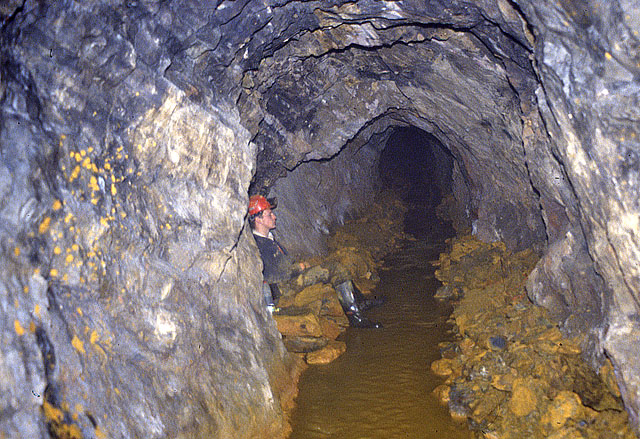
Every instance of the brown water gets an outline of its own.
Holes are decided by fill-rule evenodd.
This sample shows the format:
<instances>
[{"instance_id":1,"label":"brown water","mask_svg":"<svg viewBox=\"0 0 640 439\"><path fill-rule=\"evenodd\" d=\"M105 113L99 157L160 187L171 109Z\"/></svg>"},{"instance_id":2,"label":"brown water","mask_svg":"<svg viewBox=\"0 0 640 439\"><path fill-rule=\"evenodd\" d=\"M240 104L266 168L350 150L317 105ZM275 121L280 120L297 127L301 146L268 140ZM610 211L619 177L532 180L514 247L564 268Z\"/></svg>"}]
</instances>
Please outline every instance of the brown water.
<instances>
[{"instance_id":1,"label":"brown water","mask_svg":"<svg viewBox=\"0 0 640 439\"><path fill-rule=\"evenodd\" d=\"M292 419L293 432L289 439L421 439L425 438L452 439L473 437L464 423L458 423L452 420L446 407L440 405L431 391L443 381L430 371L430 362L440 358L438 342L451 339L446 323L450 310L448 306L432 299L438 284L433 275L434 268L427 261L435 259L444 248L443 241L447 232L440 223L413 225L411 232L423 240L406 242L402 249L387 258L380 274L381 280L374 293L387 297L387 301L384 305L366 314L384 324L382 329L349 329L339 338L347 343L347 352L327 366L313 366L306 370L301 378L300 389Z\"/></svg>"}]
</instances>

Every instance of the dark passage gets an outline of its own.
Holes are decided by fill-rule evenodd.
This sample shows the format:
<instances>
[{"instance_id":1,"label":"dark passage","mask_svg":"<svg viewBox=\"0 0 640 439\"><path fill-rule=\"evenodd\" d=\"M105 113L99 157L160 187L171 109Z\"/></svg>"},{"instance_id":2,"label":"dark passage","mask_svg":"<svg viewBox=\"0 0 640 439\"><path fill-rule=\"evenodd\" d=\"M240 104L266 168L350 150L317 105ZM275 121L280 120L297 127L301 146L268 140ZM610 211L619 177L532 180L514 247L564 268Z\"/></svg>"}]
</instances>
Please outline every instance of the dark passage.
<instances>
[{"instance_id":1,"label":"dark passage","mask_svg":"<svg viewBox=\"0 0 640 439\"><path fill-rule=\"evenodd\" d=\"M292 439L336 438L404 439L409 438L467 438L471 436L465 424L457 424L452 420L446 407L441 406L431 392L442 380L430 372L430 363L440 358L438 343L451 338L446 323L450 310L448 306L433 299L433 295L439 284L433 275L435 269L429 264L445 247L444 239L453 235L453 229L435 216L435 208L441 197L441 186L436 183L445 179L429 172L438 161L435 157L440 154L440 165L445 154L442 149L434 149L430 139L417 130L403 128L391 136L383 156L381 175L387 184L404 195L409 203L410 209L405 221L405 229L416 239L405 241L398 250L387 257L380 272L380 280L375 292L388 298L386 304L369 312L372 318L382 322L385 328L377 330L348 329L342 338L348 344L346 353L329 365L312 367L303 374L296 408L292 417L293 430Z\"/></svg>"},{"instance_id":2,"label":"dark passage","mask_svg":"<svg viewBox=\"0 0 640 439\"><path fill-rule=\"evenodd\" d=\"M385 149L381 152L379 168L380 177L384 185L402 196L409 205L419 207L428 214L439 205L443 196L451 193L453 163L454 159L450 152L432 135L414 127L399 127L394 129L388 140ZM409 219L420 221L418 216ZM424 212L414 212L420 216ZM432 239L426 236L419 239ZM414 231L406 230L411 233Z\"/></svg>"}]
</instances>

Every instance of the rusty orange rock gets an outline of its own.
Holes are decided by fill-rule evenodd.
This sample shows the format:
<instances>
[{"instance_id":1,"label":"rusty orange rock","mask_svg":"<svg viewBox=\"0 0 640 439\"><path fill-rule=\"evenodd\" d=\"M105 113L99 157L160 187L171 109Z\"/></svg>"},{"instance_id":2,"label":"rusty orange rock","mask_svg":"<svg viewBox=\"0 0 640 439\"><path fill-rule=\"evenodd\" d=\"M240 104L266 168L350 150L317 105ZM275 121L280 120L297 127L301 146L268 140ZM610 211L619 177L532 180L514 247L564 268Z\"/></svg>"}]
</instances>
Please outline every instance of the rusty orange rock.
<instances>
[{"instance_id":1,"label":"rusty orange rock","mask_svg":"<svg viewBox=\"0 0 640 439\"><path fill-rule=\"evenodd\" d=\"M306 363L311 364L318 365L327 364L335 360L346 351L346 343L334 340L331 340L323 349L307 354L306 359Z\"/></svg>"}]
</instances>

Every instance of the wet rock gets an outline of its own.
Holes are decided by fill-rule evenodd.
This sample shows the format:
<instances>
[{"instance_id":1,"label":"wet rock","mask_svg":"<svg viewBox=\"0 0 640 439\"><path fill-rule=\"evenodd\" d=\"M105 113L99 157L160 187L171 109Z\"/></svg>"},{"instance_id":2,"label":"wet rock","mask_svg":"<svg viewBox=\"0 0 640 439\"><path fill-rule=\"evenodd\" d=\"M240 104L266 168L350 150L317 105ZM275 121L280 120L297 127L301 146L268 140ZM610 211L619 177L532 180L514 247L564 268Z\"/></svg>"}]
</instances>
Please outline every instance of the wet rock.
<instances>
[{"instance_id":1,"label":"wet rock","mask_svg":"<svg viewBox=\"0 0 640 439\"><path fill-rule=\"evenodd\" d=\"M581 439L586 437L581 431L576 428L570 428L568 429L564 429L559 431L555 431L546 437L549 439Z\"/></svg>"},{"instance_id":2,"label":"wet rock","mask_svg":"<svg viewBox=\"0 0 640 439\"><path fill-rule=\"evenodd\" d=\"M329 260L339 261L339 264L346 269L347 273L339 273L336 271L333 283L339 283L344 279L353 279L363 277L371 273L376 265L370 253L361 247L345 247L334 250L329 256Z\"/></svg>"},{"instance_id":3,"label":"wet rock","mask_svg":"<svg viewBox=\"0 0 640 439\"><path fill-rule=\"evenodd\" d=\"M468 417L470 427L484 432L491 437L509 438L554 436L566 437L567 432L578 433L578 437L632 437L632 432L615 389L608 386L616 381L611 377L612 367L605 364L599 375L580 357L582 337L569 337L563 334L557 322L544 308L534 305L520 294L527 273L535 264L535 258L528 252L510 253L503 247L480 243L465 238L452 242L453 258L448 253L440 258L439 277L455 282L468 292L454 305L453 320L459 339L456 343L457 349L448 349L442 359L431 364L434 371L442 369L451 388L449 405L453 417ZM505 274L500 280L482 273L480 280L468 279L468 268L475 255L479 265L471 271L479 274L483 267L495 267L495 261L499 260ZM610 422L616 425L614 434L609 427L603 427ZM472 280L473 288L466 288L466 280ZM446 367L457 363L461 364L460 368Z\"/></svg>"},{"instance_id":4,"label":"wet rock","mask_svg":"<svg viewBox=\"0 0 640 439\"><path fill-rule=\"evenodd\" d=\"M514 383L517 377L517 373L515 369L511 369L510 373L504 374L496 374L492 376L491 385L498 390L503 391L512 391Z\"/></svg>"},{"instance_id":5,"label":"wet rock","mask_svg":"<svg viewBox=\"0 0 640 439\"><path fill-rule=\"evenodd\" d=\"M329 343L329 339L325 337L320 337L298 336L292 335L283 337L283 342L288 351L298 353L306 353L318 350L323 348Z\"/></svg>"},{"instance_id":6,"label":"wet rock","mask_svg":"<svg viewBox=\"0 0 640 439\"><path fill-rule=\"evenodd\" d=\"M331 285L320 283L318 283L307 287L297 294L295 296L293 300L294 306L301 307L307 306L313 302L322 302L327 296L336 296L336 292Z\"/></svg>"},{"instance_id":7,"label":"wet rock","mask_svg":"<svg viewBox=\"0 0 640 439\"><path fill-rule=\"evenodd\" d=\"M365 277L360 277L353 280L354 285L360 292L366 296L371 294L372 291L375 287L378 284L379 280L375 274L375 271L368 271L365 275Z\"/></svg>"},{"instance_id":8,"label":"wet rock","mask_svg":"<svg viewBox=\"0 0 640 439\"><path fill-rule=\"evenodd\" d=\"M322 330L323 336L333 340L337 338L345 329L344 327L340 325L336 322L324 317L320 317L319 320Z\"/></svg>"},{"instance_id":9,"label":"wet rock","mask_svg":"<svg viewBox=\"0 0 640 439\"><path fill-rule=\"evenodd\" d=\"M583 406L579 396L573 392L567 391L560 391L548 406L547 411L542 415L541 422L553 429L559 429L565 426L566 422L570 419L578 419L582 417L582 412Z\"/></svg>"},{"instance_id":10,"label":"wet rock","mask_svg":"<svg viewBox=\"0 0 640 439\"><path fill-rule=\"evenodd\" d=\"M300 336L321 337L323 333L321 325L316 314L308 313L304 314L296 315L281 315L275 314L274 318L277 324L278 330L283 336Z\"/></svg>"},{"instance_id":11,"label":"wet rock","mask_svg":"<svg viewBox=\"0 0 640 439\"><path fill-rule=\"evenodd\" d=\"M502 336L491 336L489 339L489 344L490 348L498 350L501 350L505 348L507 343L506 339Z\"/></svg>"},{"instance_id":12,"label":"wet rock","mask_svg":"<svg viewBox=\"0 0 640 439\"><path fill-rule=\"evenodd\" d=\"M442 359L435 361L431 363L431 370L437 375L441 376L446 377L452 374L454 370L455 366L454 364L454 360L446 358L442 358Z\"/></svg>"},{"instance_id":13,"label":"wet rock","mask_svg":"<svg viewBox=\"0 0 640 439\"><path fill-rule=\"evenodd\" d=\"M600 367L599 374L601 378L607 387L607 388L616 398L621 396L617 382L614 374L614 370L610 360L607 359L604 365Z\"/></svg>"},{"instance_id":14,"label":"wet rock","mask_svg":"<svg viewBox=\"0 0 640 439\"><path fill-rule=\"evenodd\" d=\"M450 387L449 394L449 408L452 415L457 418L467 418L472 412L471 406L475 400L475 396L473 390L467 386L463 386L456 384Z\"/></svg>"},{"instance_id":15,"label":"wet rock","mask_svg":"<svg viewBox=\"0 0 640 439\"><path fill-rule=\"evenodd\" d=\"M516 379L512 386L511 398L509 400L509 408L511 412L520 417L526 416L536 409L538 404L537 399L536 392L530 387L530 383L522 379Z\"/></svg>"},{"instance_id":16,"label":"wet rock","mask_svg":"<svg viewBox=\"0 0 640 439\"><path fill-rule=\"evenodd\" d=\"M334 291L334 293L328 295L323 297L322 301L322 305L320 309L320 315L328 317L335 321L337 319L344 317L344 312L337 296Z\"/></svg>"},{"instance_id":17,"label":"wet rock","mask_svg":"<svg viewBox=\"0 0 640 439\"><path fill-rule=\"evenodd\" d=\"M435 397L439 400L441 404L446 405L448 405L450 400L449 394L450 392L450 386L443 384L438 386L437 386L432 392Z\"/></svg>"},{"instance_id":18,"label":"wet rock","mask_svg":"<svg viewBox=\"0 0 640 439\"><path fill-rule=\"evenodd\" d=\"M444 285L439 287L434 295L435 299L450 299L454 300L462 297L462 293L461 293L460 289L456 288L451 285Z\"/></svg>"},{"instance_id":19,"label":"wet rock","mask_svg":"<svg viewBox=\"0 0 640 439\"><path fill-rule=\"evenodd\" d=\"M456 343L449 342L439 343L440 355L444 358L450 359L454 358L458 355L460 351L460 346Z\"/></svg>"},{"instance_id":20,"label":"wet rock","mask_svg":"<svg viewBox=\"0 0 640 439\"><path fill-rule=\"evenodd\" d=\"M317 351L310 353L306 355L305 359L308 364L315 365L321 365L330 363L336 359L346 351L346 345L344 342L333 340L331 340L325 347Z\"/></svg>"}]
</instances>

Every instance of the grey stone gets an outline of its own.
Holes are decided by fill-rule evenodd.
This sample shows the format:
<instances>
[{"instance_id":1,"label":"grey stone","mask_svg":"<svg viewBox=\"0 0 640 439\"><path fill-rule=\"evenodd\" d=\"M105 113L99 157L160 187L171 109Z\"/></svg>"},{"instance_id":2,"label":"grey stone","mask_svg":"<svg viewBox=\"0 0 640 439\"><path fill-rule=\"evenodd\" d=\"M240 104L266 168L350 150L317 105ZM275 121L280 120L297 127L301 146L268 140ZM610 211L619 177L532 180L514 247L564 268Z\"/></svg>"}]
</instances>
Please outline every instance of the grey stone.
<instances>
[{"instance_id":1,"label":"grey stone","mask_svg":"<svg viewBox=\"0 0 640 439\"><path fill-rule=\"evenodd\" d=\"M245 221L248 191L279 195L279 223L284 243L297 254L321 254L327 232L366 208L378 186L378 161L394 127L415 127L435 137L454 159L450 185L460 226L469 225L482 240L503 240L513 251L532 246L543 255L526 288L532 299L557 311L567 332L587 334L594 368L605 355L613 361L626 408L637 427L640 410L640 360L638 356L640 276L638 137L638 17L635 3L627 0L568 2L537 0L416 1L288 1L42 2L4 2L0 7L0 274L3 340L0 432L10 437L49 437L41 407L44 399L78 410L76 424L87 438L95 435L94 422L108 437L283 437L287 424L280 403L291 395L281 383L292 382L293 366L270 315L261 307L259 257ZM56 360L46 364L48 346Z\"/></svg>"}]
</instances>

